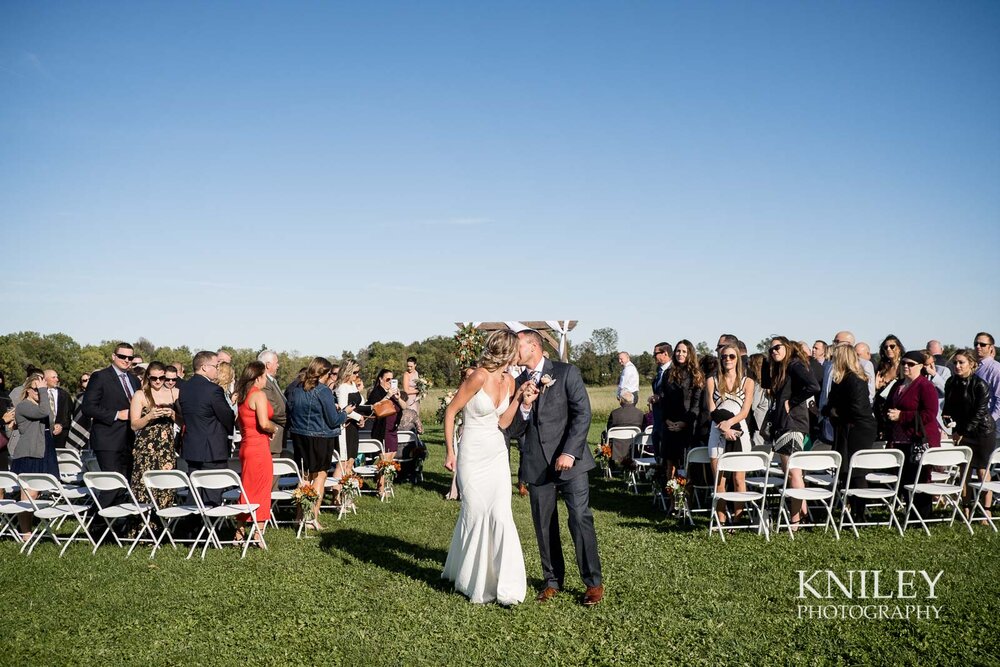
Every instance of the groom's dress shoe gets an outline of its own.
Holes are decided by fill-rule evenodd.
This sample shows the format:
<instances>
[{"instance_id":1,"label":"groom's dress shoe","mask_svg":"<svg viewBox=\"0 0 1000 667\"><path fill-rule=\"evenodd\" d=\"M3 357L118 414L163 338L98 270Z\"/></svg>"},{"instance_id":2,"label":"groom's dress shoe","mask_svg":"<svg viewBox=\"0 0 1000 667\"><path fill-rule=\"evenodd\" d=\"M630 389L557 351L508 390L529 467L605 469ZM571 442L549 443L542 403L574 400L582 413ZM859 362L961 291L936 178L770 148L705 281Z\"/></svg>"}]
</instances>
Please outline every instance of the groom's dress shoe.
<instances>
[{"instance_id":1,"label":"groom's dress shoe","mask_svg":"<svg viewBox=\"0 0 1000 667\"><path fill-rule=\"evenodd\" d=\"M593 606L599 603L603 599L604 593L603 585L597 585L599 586L587 587L583 600L583 606Z\"/></svg>"},{"instance_id":2,"label":"groom's dress shoe","mask_svg":"<svg viewBox=\"0 0 1000 667\"><path fill-rule=\"evenodd\" d=\"M550 600L558 594L559 590L551 587L547 587L541 591L535 599L539 602L546 602Z\"/></svg>"}]
</instances>

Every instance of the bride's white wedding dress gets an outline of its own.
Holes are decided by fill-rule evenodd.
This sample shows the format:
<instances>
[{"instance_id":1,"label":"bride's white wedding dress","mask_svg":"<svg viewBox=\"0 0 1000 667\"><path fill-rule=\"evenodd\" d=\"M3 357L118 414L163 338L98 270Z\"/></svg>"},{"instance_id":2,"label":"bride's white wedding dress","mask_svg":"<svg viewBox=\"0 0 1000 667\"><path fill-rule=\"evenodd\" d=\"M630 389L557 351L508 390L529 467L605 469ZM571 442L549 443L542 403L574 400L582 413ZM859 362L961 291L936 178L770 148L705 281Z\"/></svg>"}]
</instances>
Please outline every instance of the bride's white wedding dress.
<instances>
[{"instance_id":1,"label":"bride's white wedding dress","mask_svg":"<svg viewBox=\"0 0 1000 667\"><path fill-rule=\"evenodd\" d=\"M458 453L457 474L461 500L461 508L441 578L454 581L455 589L468 596L471 602L480 603L495 601L506 606L524 601L527 585L523 554L511 507L511 473L505 439L498 426L498 418L510 404L506 396L496 408L487 392L481 388L464 407L462 441Z\"/></svg>"}]
</instances>

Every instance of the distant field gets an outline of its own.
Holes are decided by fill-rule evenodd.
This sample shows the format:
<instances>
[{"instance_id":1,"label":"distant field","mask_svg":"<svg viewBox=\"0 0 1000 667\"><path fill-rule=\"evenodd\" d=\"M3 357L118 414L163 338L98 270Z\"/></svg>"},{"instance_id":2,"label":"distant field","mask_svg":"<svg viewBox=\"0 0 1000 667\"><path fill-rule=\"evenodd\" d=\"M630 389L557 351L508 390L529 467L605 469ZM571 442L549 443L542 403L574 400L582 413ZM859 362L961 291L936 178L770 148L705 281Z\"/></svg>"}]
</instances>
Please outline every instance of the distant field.
<instances>
[{"instance_id":1,"label":"distant field","mask_svg":"<svg viewBox=\"0 0 1000 667\"><path fill-rule=\"evenodd\" d=\"M607 419L607 415L619 405L616 396L617 385L603 386L588 387L587 391L590 399L593 418L598 419L603 423ZM452 388L434 388L429 391L426 399L421 404L421 419L428 424L435 424L435 417L441 397L445 395ZM640 392L640 408L649 394Z\"/></svg>"}]
</instances>

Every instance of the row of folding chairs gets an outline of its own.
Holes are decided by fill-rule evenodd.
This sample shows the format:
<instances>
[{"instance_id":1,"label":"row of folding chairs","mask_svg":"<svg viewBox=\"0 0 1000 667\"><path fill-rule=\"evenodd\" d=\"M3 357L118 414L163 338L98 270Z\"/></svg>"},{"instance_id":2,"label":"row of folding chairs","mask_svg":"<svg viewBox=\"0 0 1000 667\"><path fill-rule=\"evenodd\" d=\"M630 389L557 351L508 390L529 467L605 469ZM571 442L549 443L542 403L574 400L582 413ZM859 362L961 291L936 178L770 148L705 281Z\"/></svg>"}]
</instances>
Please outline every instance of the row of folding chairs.
<instances>
[{"instance_id":1,"label":"row of folding chairs","mask_svg":"<svg viewBox=\"0 0 1000 667\"><path fill-rule=\"evenodd\" d=\"M963 489L966 485L972 453L968 447L929 448L921 457L914 480L908 484L903 478L904 452L893 449L872 449L855 452L848 464L846 488L838 490L842 462L840 454L834 451L794 452L788 459L788 471L801 470L805 488L790 487L791 476L781 469L776 456L766 451L724 453L719 459L713 486L692 484L692 497L685 509L685 519L692 526L694 513L710 514L709 535L717 532L724 542L726 529L752 528L769 540L771 528L768 500L777 502L776 531L786 530L794 540L794 527L822 527L833 532L838 540L845 524L859 537L858 527L879 525L897 528L901 536L911 523L918 523L930 535L927 523L963 521L971 533L973 529L961 506ZM983 502L987 492L1000 493L1000 481L976 480L969 484L976 492L971 511L972 519L983 518L994 531L998 529ZM755 521L744 525L721 524L714 508L719 501L726 503L742 503ZM937 498L952 510L950 515L938 518L924 517L915 505L915 498L921 494ZM825 519L821 522L792 523L790 505L795 500L820 508ZM849 511L852 499L859 499L866 505L885 509L886 521L865 521ZM724 492L717 491L720 477L729 473L744 473L747 490L737 492L730 484ZM686 472L699 465L710 466L707 447L689 449L685 464ZM992 453L988 470L1000 464L1000 448ZM866 486L851 485L851 479L864 476ZM900 486L907 491L908 501L903 503L899 494ZM702 507L700 499L709 496L708 506ZM840 509L839 519L835 521L837 504ZM903 515L902 522L897 514L898 509Z\"/></svg>"},{"instance_id":2,"label":"row of folding chairs","mask_svg":"<svg viewBox=\"0 0 1000 667\"><path fill-rule=\"evenodd\" d=\"M209 546L220 548L225 544L242 544L242 558L255 536L266 549L263 535L256 527L257 504L233 502L218 506L208 506L202 500L202 491L237 490L237 497L245 495L239 475L230 470L202 470L187 474L178 470L147 471L142 479L153 503L139 503L127 481L121 473L88 471L82 474L83 487L64 484L62 480L51 474L22 474L0 471L0 489L6 495L18 494L23 490L33 492L24 494L25 500L0 499L0 536L9 536L22 544L21 552L30 554L41 541L49 539L62 546L60 558L72 542L87 540L93 547L93 554L110 536L120 548L126 544L115 529L119 524L132 521L139 526L125 556L130 556L140 542L152 543L151 559L167 539L175 549L181 540L173 535L177 522L188 517L200 517L201 525L197 536L191 540L190 558L201 544L203 559ZM251 516L244 541L221 540L218 529L226 522L232 522L242 514ZM160 507L156 501L156 491L173 491L187 501ZM26 539L22 537L16 522L24 513L38 520ZM67 538L56 533L66 520L74 520L77 526ZM125 496L126 502L105 505L101 503L101 494ZM100 516L106 526L100 537L94 538L94 520ZM157 536L150 521L154 515L160 519L161 528Z\"/></svg>"}]
</instances>

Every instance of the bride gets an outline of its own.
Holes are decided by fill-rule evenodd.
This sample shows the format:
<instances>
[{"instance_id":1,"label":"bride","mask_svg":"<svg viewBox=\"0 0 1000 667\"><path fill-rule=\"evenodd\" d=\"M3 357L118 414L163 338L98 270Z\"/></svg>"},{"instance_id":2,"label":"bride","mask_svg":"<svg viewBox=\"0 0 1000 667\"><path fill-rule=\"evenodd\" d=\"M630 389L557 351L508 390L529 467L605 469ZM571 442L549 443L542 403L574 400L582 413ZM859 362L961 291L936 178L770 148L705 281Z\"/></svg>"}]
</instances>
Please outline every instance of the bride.
<instances>
[{"instance_id":1,"label":"bride","mask_svg":"<svg viewBox=\"0 0 1000 667\"><path fill-rule=\"evenodd\" d=\"M517 356L518 338L512 331L504 330L490 333L475 371L465 379L445 413L446 469L455 470L454 423L458 411L464 408L463 427L457 475L462 504L442 575L444 579L453 581L456 590L468 596L472 603L498 602L504 605L513 605L523 601L526 593L526 574L522 551L511 508L511 473L505 439L500 429L510 425L520 404L520 390L515 394L514 379L506 372Z\"/></svg>"}]
</instances>

